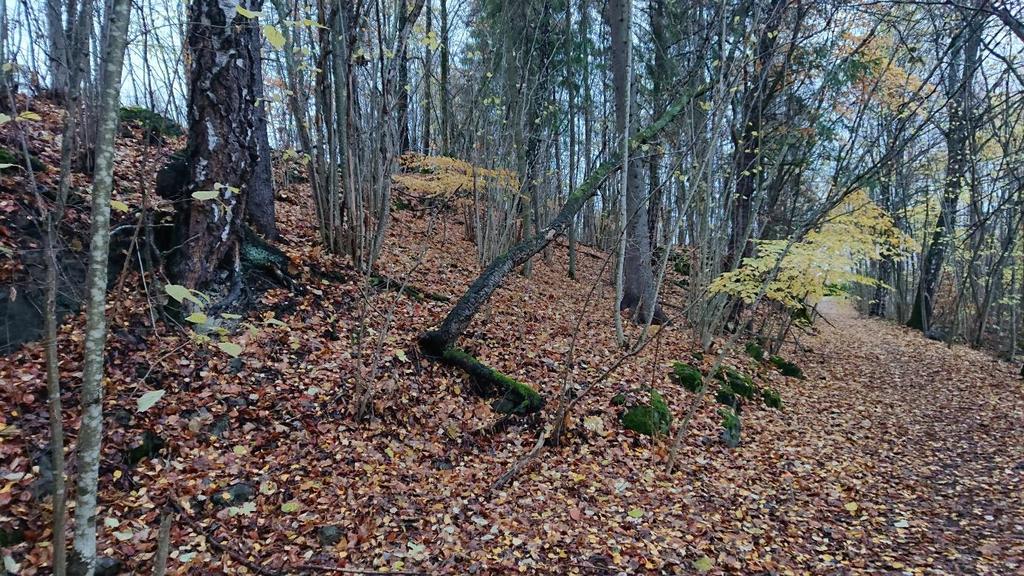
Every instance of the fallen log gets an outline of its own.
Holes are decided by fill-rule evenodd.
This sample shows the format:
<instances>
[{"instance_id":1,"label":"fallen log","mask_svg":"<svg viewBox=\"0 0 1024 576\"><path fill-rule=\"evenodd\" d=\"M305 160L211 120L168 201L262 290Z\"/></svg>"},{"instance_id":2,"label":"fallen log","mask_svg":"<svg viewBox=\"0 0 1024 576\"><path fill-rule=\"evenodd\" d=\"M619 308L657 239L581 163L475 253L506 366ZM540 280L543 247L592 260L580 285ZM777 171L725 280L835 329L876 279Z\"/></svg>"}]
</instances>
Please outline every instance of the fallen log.
<instances>
[{"instance_id":1,"label":"fallen log","mask_svg":"<svg viewBox=\"0 0 1024 576\"><path fill-rule=\"evenodd\" d=\"M482 305L486 302L509 274L545 248L560 235L564 234L578 212L597 192L603 182L622 167L622 160L613 156L600 164L579 186L569 197L555 218L537 234L517 244L491 262L449 312L438 328L425 332L419 339L419 345L426 356L457 366L471 373L487 376L486 371L501 375L473 359L472 364L459 359L456 343ZM705 85L690 93L679 96L656 121L630 138L630 149L636 149L648 143L674 120L692 100L708 92L709 86ZM494 378L493 382L501 387L506 384L501 378Z\"/></svg>"}]
</instances>

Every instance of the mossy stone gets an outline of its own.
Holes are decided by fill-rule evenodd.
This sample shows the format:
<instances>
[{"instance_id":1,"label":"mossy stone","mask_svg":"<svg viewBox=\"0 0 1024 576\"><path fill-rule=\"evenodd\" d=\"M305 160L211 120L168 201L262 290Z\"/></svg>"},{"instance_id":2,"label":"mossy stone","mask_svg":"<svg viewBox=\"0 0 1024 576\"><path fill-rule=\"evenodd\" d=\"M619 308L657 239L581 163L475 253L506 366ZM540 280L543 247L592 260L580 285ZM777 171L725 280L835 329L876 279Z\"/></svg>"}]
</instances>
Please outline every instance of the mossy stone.
<instances>
[{"instance_id":1,"label":"mossy stone","mask_svg":"<svg viewBox=\"0 0 1024 576\"><path fill-rule=\"evenodd\" d=\"M129 123L135 123L146 129L149 133L169 137L177 137L184 134L182 127L175 121L154 111L141 107L123 107L120 111L120 118L122 122Z\"/></svg>"},{"instance_id":2,"label":"mossy stone","mask_svg":"<svg viewBox=\"0 0 1024 576\"><path fill-rule=\"evenodd\" d=\"M650 403L640 404L631 407L622 415L621 420L624 427L644 435L653 436L665 435L669 432L672 416L667 404L657 390L651 388L650 397Z\"/></svg>"},{"instance_id":3,"label":"mossy stone","mask_svg":"<svg viewBox=\"0 0 1024 576\"><path fill-rule=\"evenodd\" d=\"M750 356L755 360L760 362L764 359L765 355L764 350L762 346L755 342L748 342L745 347L746 353Z\"/></svg>"},{"instance_id":4,"label":"mossy stone","mask_svg":"<svg viewBox=\"0 0 1024 576\"><path fill-rule=\"evenodd\" d=\"M803 375L802 371L795 363L788 361L777 355L772 355L769 361L785 376L803 379Z\"/></svg>"},{"instance_id":5,"label":"mossy stone","mask_svg":"<svg viewBox=\"0 0 1024 576\"><path fill-rule=\"evenodd\" d=\"M782 402L780 394L776 389L766 388L761 391L763 403L769 408L778 409L782 409Z\"/></svg>"},{"instance_id":6,"label":"mossy stone","mask_svg":"<svg viewBox=\"0 0 1024 576\"><path fill-rule=\"evenodd\" d=\"M703 377L700 371L691 365L680 362L673 363L673 369L671 376L675 381L691 392L699 392L703 387Z\"/></svg>"},{"instance_id":7,"label":"mossy stone","mask_svg":"<svg viewBox=\"0 0 1024 576\"><path fill-rule=\"evenodd\" d=\"M728 385L728 388L737 395L750 400L756 396L758 389L750 377L731 367L724 366L719 368L717 375L720 380Z\"/></svg>"},{"instance_id":8,"label":"mossy stone","mask_svg":"<svg viewBox=\"0 0 1024 576\"><path fill-rule=\"evenodd\" d=\"M10 165L3 170L14 170L18 167L25 168L24 154L18 151L4 148L0 148L0 164ZM47 172L47 167L35 154L29 154L29 164L34 172Z\"/></svg>"},{"instance_id":9,"label":"mossy stone","mask_svg":"<svg viewBox=\"0 0 1024 576\"><path fill-rule=\"evenodd\" d=\"M741 419L738 413L731 409L727 408L721 408L718 413L722 416L721 424L723 429L721 436L723 441L728 447L733 448L737 447L740 443L741 439Z\"/></svg>"}]
</instances>

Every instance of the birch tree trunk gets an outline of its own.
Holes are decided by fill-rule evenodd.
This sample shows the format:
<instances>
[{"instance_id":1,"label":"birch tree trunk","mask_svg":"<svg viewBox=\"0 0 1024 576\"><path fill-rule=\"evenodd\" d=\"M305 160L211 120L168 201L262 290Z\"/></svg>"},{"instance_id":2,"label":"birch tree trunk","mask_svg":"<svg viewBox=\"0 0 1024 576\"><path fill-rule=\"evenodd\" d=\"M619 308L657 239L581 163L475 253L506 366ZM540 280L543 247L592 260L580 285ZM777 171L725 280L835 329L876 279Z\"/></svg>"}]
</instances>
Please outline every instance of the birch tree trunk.
<instances>
[{"instance_id":1,"label":"birch tree trunk","mask_svg":"<svg viewBox=\"0 0 1024 576\"><path fill-rule=\"evenodd\" d=\"M256 104L260 82L260 31L253 21L244 18L236 11L239 6L255 12L262 10L262 0L198 0L189 4L189 27L187 45L192 58L189 76L190 91L188 110L189 135L186 161L189 171L188 184L179 199L176 236L183 245L171 262L171 276L178 283L190 288L203 287L215 282L217 270L225 270L237 278L240 246L250 183L259 162L259 111ZM216 191L218 196L209 200L195 200L191 195L197 191Z\"/></svg>"},{"instance_id":2,"label":"birch tree trunk","mask_svg":"<svg viewBox=\"0 0 1024 576\"><path fill-rule=\"evenodd\" d=\"M114 140L117 129L122 69L131 4L129 0L112 0L109 10L109 21L101 83L102 87L99 109L95 167L91 213L91 233L86 284L86 322L81 399L81 423L78 440L77 483L74 550L86 576L93 576L96 560L96 519L99 463L102 434L102 406L106 320L105 316L110 228L110 199L113 182Z\"/></svg>"}]
</instances>

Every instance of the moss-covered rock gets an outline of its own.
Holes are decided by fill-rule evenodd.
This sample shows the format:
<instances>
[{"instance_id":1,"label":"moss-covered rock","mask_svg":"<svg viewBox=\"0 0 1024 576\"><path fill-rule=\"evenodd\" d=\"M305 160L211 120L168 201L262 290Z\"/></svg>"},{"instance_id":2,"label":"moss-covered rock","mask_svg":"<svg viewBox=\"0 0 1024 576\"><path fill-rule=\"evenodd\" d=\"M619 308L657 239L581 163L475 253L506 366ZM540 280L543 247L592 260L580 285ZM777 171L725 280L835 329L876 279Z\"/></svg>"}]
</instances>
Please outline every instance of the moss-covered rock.
<instances>
[{"instance_id":1,"label":"moss-covered rock","mask_svg":"<svg viewBox=\"0 0 1024 576\"><path fill-rule=\"evenodd\" d=\"M722 386L715 392L715 399L717 403L727 406L732 407L738 403L737 396L727 384Z\"/></svg>"},{"instance_id":2,"label":"moss-covered rock","mask_svg":"<svg viewBox=\"0 0 1024 576\"><path fill-rule=\"evenodd\" d=\"M751 341L746 344L745 350L748 355L755 360L761 362L765 357L765 352L762 346L755 342Z\"/></svg>"},{"instance_id":3,"label":"moss-covered rock","mask_svg":"<svg viewBox=\"0 0 1024 576\"><path fill-rule=\"evenodd\" d=\"M803 375L802 371L795 363L788 361L777 355L772 355L769 361L785 376L803 379Z\"/></svg>"},{"instance_id":4,"label":"moss-covered rock","mask_svg":"<svg viewBox=\"0 0 1024 576\"><path fill-rule=\"evenodd\" d=\"M721 425L723 429L721 436L724 443L731 448L737 447L741 441L741 417L737 412L729 408L723 408L718 411L722 419Z\"/></svg>"},{"instance_id":5,"label":"moss-covered rock","mask_svg":"<svg viewBox=\"0 0 1024 576\"><path fill-rule=\"evenodd\" d=\"M729 389L737 395L747 399L752 399L758 394L758 388L750 377L731 367L723 366L717 371L717 376L723 383L727 384Z\"/></svg>"},{"instance_id":6,"label":"moss-covered rock","mask_svg":"<svg viewBox=\"0 0 1024 576\"><path fill-rule=\"evenodd\" d=\"M782 409L782 402L780 394L777 390L770 388L765 388L761 390L762 400L766 407L777 409Z\"/></svg>"},{"instance_id":7,"label":"moss-covered rock","mask_svg":"<svg viewBox=\"0 0 1024 576\"><path fill-rule=\"evenodd\" d=\"M154 111L141 107L123 107L120 111L120 118L122 122L135 124L145 129L149 135L167 137L177 137L184 134L183 128L175 121Z\"/></svg>"},{"instance_id":8,"label":"moss-covered rock","mask_svg":"<svg viewBox=\"0 0 1024 576\"><path fill-rule=\"evenodd\" d=\"M4 148L0 148L0 164L5 165L1 170L15 170L19 167L23 169L26 167L23 154L15 150ZM48 166L41 161L36 156L30 153L29 158L29 164L34 172L46 172Z\"/></svg>"},{"instance_id":9,"label":"moss-covered rock","mask_svg":"<svg viewBox=\"0 0 1024 576\"><path fill-rule=\"evenodd\" d=\"M668 434L670 428L672 416L667 404L657 390L650 389L650 402L638 404L631 407L622 415L621 420L624 427L644 435L652 436L659 436Z\"/></svg>"},{"instance_id":10,"label":"moss-covered rock","mask_svg":"<svg viewBox=\"0 0 1024 576\"><path fill-rule=\"evenodd\" d=\"M674 362L671 375L672 379L691 392L699 392L703 387L703 377L700 371L694 367L688 364L680 362Z\"/></svg>"}]
</instances>

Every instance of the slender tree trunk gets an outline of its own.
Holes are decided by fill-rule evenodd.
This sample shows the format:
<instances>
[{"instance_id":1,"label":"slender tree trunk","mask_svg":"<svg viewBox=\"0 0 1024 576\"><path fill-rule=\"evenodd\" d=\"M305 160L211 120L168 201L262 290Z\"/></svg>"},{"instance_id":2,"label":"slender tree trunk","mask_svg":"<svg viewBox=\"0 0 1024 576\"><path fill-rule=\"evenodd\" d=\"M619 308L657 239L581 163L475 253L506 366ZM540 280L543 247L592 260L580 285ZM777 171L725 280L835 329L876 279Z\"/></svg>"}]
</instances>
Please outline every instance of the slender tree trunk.
<instances>
[{"instance_id":1,"label":"slender tree trunk","mask_svg":"<svg viewBox=\"0 0 1024 576\"><path fill-rule=\"evenodd\" d=\"M451 144L451 105L449 95L450 55L450 28L448 8L448 0L440 0L441 38L440 71L441 138L441 151L444 156L452 155Z\"/></svg>"},{"instance_id":2,"label":"slender tree trunk","mask_svg":"<svg viewBox=\"0 0 1024 576\"><path fill-rule=\"evenodd\" d=\"M409 100L408 51L403 42L401 50L394 57L398 59L398 71L397 86L394 87L397 93L397 102L395 106L395 110L397 117L399 135L398 139L399 147L398 152L400 153L410 149L409 110ZM409 18L406 0L398 0L398 30L404 29ZM387 121L386 117L381 119Z\"/></svg>"},{"instance_id":3,"label":"slender tree trunk","mask_svg":"<svg viewBox=\"0 0 1024 576\"><path fill-rule=\"evenodd\" d=\"M972 84L979 63L978 56L984 19L972 11L965 14L966 29L961 37L952 41L960 43L953 52L954 57L948 73L947 88L949 122L946 129L947 164L943 195L939 214L926 255L908 326L925 331L930 329L934 309L935 299L946 255L953 238L959 196L968 176L968 167L971 159L967 157L974 138ZM960 69L956 70L958 60Z\"/></svg>"},{"instance_id":4,"label":"slender tree trunk","mask_svg":"<svg viewBox=\"0 0 1024 576\"><path fill-rule=\"evenodd\" d=\"M92 194L91 231L86 288L84 358L81 391L81 424L78 437L77 483L74 545L77 558L82 564L86 576L93 576L96 559L96 520L100 448L102 437L104 352L106 336L106 319L105 315L110 229L110 199L113 183L114 138L117 130L121 78L131 4L129 0L113 0L110 6L108 31L104 53L104 67L102 72L96 148L97 153Z\"/></svg>"},{"instance_id":5,"label":"slender tree trunk","mask_svg":"<svg viewBox=\"0 0 1024 576\"><path fill-rule=\"evenodd\" d=\"M255 89L257 96L256 128L257 156L254 168L246 186L247 190L246 210L249 220L257 232L269 240L277 239L278 231L276 225L274 187L267 121L267 105L263 98L264 94L262 63L257 63L254 70L255 76Z\"/></svg>"},{"instance_id":6,"label":"slender tree trunk","mask_svg":"<svg viewBox=\"0 0 1024 576\"><path fill-rule=\"evenodd\" d=\"M431 154L432 103L432 96L433 54L430 43L432 38L433 28L432 0L428 0L424 7L425 26L427 41L424 47L424 61L422 73L423 90L422 137L422 143L421 150L426 156Z\"/></svg>"},{"instance_id":7,"label":"slender tree trunk","mask_svg":"<svg viewBox=\"0 0 1024 576\"><path fill-rule=\"evenodd\" d=\"M63 99L67 93L69 81L67 38L64 25L64 15L65 3L61 0L45 0L45 11L47 24L48 46L47 60L50 79L50 90L53 96L58 99ZM75 16L72 11L68 16L69 20Z\"/></svg>"}]
</instances>

